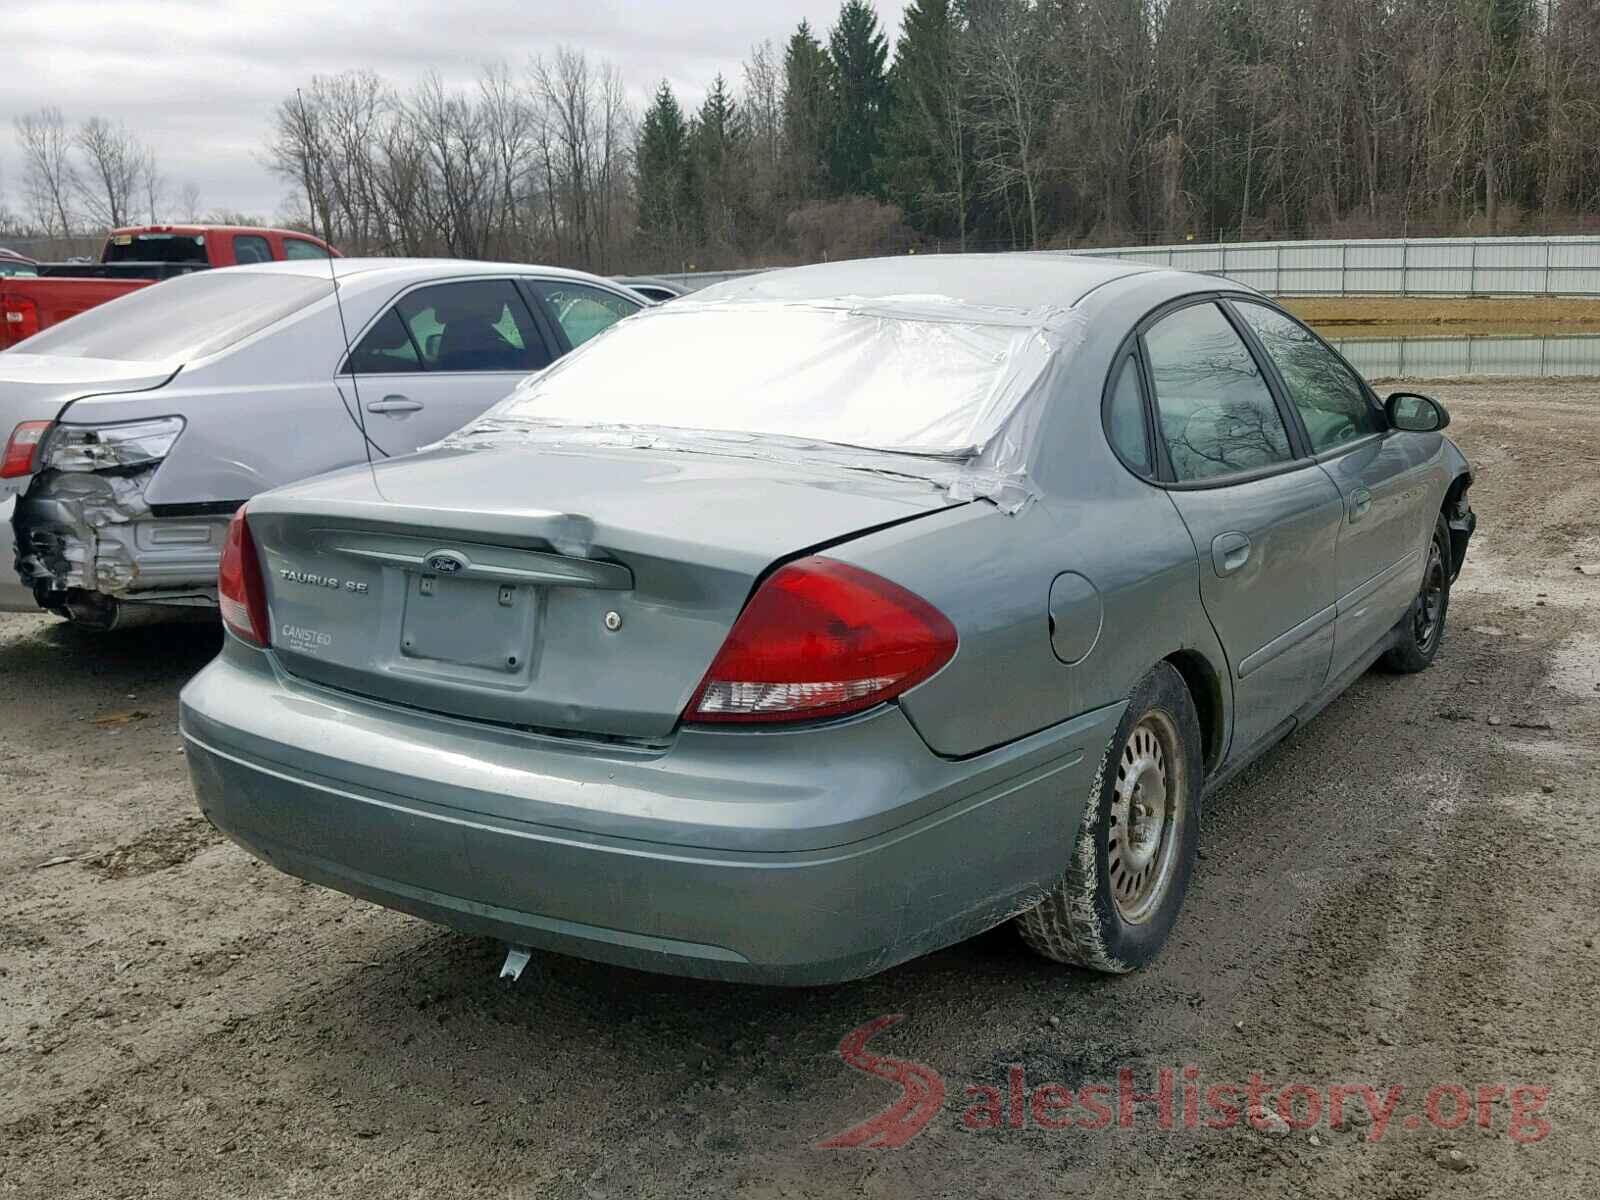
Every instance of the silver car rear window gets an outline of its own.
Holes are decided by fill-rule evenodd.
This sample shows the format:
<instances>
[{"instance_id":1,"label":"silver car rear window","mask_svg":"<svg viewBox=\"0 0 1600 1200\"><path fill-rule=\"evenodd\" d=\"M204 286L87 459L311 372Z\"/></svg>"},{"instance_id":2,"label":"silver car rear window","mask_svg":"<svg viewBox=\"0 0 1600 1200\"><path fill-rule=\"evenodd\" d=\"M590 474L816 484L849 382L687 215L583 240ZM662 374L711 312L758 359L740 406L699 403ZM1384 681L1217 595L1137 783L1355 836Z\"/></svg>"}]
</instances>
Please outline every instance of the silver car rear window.
<instances>
[{"instance_id":1,"label":"silver car rear window","mask_svg":"<svg viewBox=\"0 0 1600 1200\"><path fill-rule=\"evenodd\" d=\"M330 280L307 276L224 269L187 276L150 286L92 309L33 336L25 343L28 354L143 362L193 361L214 354L331 294L333 285Z\"/></svg>"},{"instance_id":2,"label":"silver car rear window","mask_svg":"<svg viewBox=\"0 0 1600 1200\"><path fill-rule=\"evenodd\" d=\"M705 302L683 299L624 320L554 367L528 380L490 417L558 426L667 428L799 439L916 455L964 456L979 451L1038 380L1053 352L1037 314L971 310L930 300L898 304Z\"/></svg>"}]
</instances>

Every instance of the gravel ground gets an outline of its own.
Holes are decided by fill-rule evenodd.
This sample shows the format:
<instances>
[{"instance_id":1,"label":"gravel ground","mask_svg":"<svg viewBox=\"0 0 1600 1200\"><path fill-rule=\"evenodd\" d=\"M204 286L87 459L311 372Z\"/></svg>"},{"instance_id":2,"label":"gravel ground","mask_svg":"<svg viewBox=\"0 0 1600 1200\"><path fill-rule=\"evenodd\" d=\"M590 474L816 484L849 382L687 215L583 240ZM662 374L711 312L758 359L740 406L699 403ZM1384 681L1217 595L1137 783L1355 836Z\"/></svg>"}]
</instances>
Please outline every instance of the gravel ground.
<instances>
[{"instance_id":1,"label":"gravel ground","mask_svg":"<svg viewBox=\"0 0 1600 1200\"><path fill-rule=\"evenodd\" d=\"M811 991L760 990L659 978L552 956L538 959L516 986L497 981L499 949L278 875L218 838L195 814L175 730L176 693L218 644L209 629L157 628L89 641L50 618L0 619L0 1196L746 1196L1051 1195L1161 1188L1180 1195L1593 1196L1600 1185L1597 916L1600 882L1600 580L1574 569L1600 557L1600 383L1439 384L1475 464L1481 529L1451 605L1449 634L1434 669L1409 679L1372 674L1212 801L1188 908L1163 959L1138 976L1106 980L1035 961L1006 928L863 982ZM905 1014L871 1049L926 1064L944 1080L945 1101L921 1135L900 1149L820 1149L815 1145L886 1106L898 1088L841 1060L840 1038L881 1014ZM1265 1117L1228 1127L1202 1098L1197 1123L1185 1119L1185 1089L1248 1083L1258 1074L1270 1096L1289 1084L1374 1086L1381 1107L1402 1086L1387 1122L1351 1100L1341 1120L1290 1131ZM1139 1091L1155 1091L1163 1066L1177 1071L1172 1129L1152 1102L1131 1109L1132 1128L1086 1129L1081 1088L1116 1087L1123 1068ZM1051 1131L1010 1098L1016 1074L1026 1090L1051 1082L1080 1090L1079 1126ZM1466 1123L1455 1125L1456 1084L1468 1088ZM988 1114L992 1087L1002 1127L982 1129Z\"/></svg>"}]
</instances>

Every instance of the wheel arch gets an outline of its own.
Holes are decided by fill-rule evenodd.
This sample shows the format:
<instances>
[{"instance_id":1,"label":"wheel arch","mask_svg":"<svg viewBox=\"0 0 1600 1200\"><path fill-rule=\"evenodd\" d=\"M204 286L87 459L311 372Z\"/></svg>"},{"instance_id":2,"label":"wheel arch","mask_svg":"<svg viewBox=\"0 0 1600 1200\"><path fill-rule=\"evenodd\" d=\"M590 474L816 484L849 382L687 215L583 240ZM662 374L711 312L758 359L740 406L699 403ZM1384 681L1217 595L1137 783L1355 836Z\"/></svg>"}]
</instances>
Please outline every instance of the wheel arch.
<instances>
[{"instance_id":1,"label":"wheel arch","mask_svg":"<svg viewBox=\"0 0 1600 1200\"><path fill-rule=\"evenodd\" d=\"M1222 676L1208 658L1198 649L1183 649L1167 655L1162 661L1173 666L1184 680L1196 709L1203 739L1202 758L1207 776L1212 774L1221 764L1225 744L1226 710Z\"/></svg>"},{"instance_id":2,"label":"wheel arch","mask_svg":"<svg viewBox=\"0 0 1600 1200\"><path fill-rule=\"evenodd\" d=\"M1463 468L1453 477L1442 502L1440 512L1449 530L1452 561L1450 578L1453 582L1463 568L1469 542L1476 525L1476 520L1465 497L1473 482L1471 470Z\"/></svg>"}]
</instances>

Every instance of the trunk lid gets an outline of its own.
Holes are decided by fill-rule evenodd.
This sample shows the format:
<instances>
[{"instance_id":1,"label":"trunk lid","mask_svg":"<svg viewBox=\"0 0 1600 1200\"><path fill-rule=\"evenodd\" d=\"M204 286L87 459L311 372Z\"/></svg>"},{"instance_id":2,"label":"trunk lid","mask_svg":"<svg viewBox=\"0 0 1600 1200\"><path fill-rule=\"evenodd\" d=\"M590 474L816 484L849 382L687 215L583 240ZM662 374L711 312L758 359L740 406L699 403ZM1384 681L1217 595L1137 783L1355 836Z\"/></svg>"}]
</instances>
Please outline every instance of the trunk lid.
<instances>
[{"instance_id":1,"label":"trunk lid","mask_svg":"<svg viewBox=\"0 0 1600 1200\"><path fill-rule=\"evenodd\" d=\"M275 650L286 670L313 681L396 703L471 719L590 735L655 740L670 734L756 582L776 560L956 504L931 482L859 471L672 452L631 450L555 453L508 448L439 451L348 471L258 497L248 512L261 557Z\"/></svg>"}]
</instances>

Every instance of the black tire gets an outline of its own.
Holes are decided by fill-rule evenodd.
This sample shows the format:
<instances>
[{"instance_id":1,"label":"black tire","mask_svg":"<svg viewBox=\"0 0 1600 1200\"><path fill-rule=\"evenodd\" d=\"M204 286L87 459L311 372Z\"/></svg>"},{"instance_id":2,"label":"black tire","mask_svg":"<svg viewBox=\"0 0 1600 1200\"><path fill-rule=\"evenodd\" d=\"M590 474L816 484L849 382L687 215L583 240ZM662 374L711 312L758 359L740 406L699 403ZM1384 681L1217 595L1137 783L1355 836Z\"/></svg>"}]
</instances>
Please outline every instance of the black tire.
<instances>
[{"instance_id":1,"label":"black tire","mask_svg":"<svg viewBox=\"0 0 1600 1200\"><path fill-rule=\"evenodd\" d=\"M1431 665L1442 643L1450 595L1452 552L1449 527L1441 513L1436 523L1419 591L1406 615L1395 629L1400 641L1379 660L1386 670L1397 673L1418 673Z\"/></svg>"},{"instance_id":2,"label":"black tire","mask_svg":"<svg viewBox=\"0 0 1600 1200\"><path fill-rule=\"evenodd\" d=\"M1148 673L1132 691L1127 709L1102 756L1068 865L1052 891L1034 908L1015 918L1021 937L1032 950L1053 960L1111 973L1127 973L1155 959L1178 917L1197 856L1203 783L1200 725L1193 701L1180 673L1164 662ZM1153 884L1139 885L1144 876L1134 870L1149 847L1148 871L1155 873ZM1159 822L1154 815L1156 785L1161 790ZM1146 814L1143 821L1131 814L1136 807Z\"/></svg>"}]
</instances>

